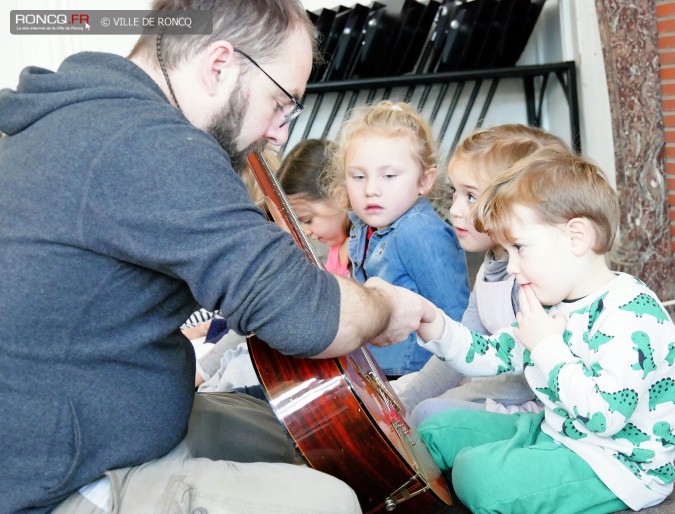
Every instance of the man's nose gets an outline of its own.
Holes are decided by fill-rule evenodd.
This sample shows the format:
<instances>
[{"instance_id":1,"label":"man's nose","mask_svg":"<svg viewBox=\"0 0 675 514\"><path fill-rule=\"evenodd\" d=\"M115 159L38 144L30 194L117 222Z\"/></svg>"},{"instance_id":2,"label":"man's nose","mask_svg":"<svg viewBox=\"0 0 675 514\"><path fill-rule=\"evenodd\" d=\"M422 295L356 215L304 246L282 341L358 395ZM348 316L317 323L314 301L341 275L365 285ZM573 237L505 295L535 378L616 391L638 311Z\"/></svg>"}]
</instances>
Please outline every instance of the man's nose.
<instances>
[{"instance_id":1,"label":"man's nose","mask_svg":"<svg viewBox=\"0 0 675 514\"><path fill-rule=\"evenodd\" d=\"M286 143L288 139L289 135L289 128L288 124L280 127L276 117L268 127L263 137L270 143L276 146L280 146Z\"/></svg>"}]
</instances>

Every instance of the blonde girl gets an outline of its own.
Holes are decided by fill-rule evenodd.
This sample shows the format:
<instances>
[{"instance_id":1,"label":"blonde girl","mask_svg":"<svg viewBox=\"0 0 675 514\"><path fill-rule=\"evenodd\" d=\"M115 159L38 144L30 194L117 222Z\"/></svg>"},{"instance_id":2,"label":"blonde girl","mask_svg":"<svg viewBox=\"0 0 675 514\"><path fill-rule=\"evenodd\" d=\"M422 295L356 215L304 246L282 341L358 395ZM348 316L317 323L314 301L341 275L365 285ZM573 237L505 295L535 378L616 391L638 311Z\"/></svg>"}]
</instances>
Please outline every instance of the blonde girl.
<instances>
[{"instance_id":1,"label":"blonde girl","mask_svg":"<svg viewBox=\"0 0 675 514\"><path fill-rule=\"evenodd\" d=\"M334 157L326 178L330 194L347 210L352 223L349 241L349 253L354 279L364 282L371 277L378 277L393 284L407 288L429 299L451 317L460 320L469 296L465 256L451 226L440 217L429 202L436 190L436 147L431 128L424 118L408 104L387 102L363 106L353 111L341 128ZM420 370L431 355L418 346L414 332L404 342L384 348L371 347L376 360L390 379Z\"/></svg>"}]
</instances>

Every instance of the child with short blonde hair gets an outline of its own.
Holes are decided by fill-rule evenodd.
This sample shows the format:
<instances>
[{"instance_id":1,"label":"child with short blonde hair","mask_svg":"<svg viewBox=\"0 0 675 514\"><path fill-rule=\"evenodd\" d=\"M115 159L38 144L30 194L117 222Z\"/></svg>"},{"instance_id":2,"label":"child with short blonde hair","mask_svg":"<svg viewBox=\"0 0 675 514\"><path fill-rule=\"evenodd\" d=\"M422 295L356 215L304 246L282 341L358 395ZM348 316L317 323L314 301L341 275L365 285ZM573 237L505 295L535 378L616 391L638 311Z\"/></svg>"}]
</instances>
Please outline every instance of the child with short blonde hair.
<instances>
[{"instance_id":1,"label":"child with short blonde hair","mask_svg":"<svg viewBox=\"0 0 675 514\"><path fill-rule=\"evenodd\" d=\"M348 210L352 223L349 246L353 277L364 283L369 277L378 277L396 285L405 287L429 299L453 319L460 319L466 307L469 294L465 257L453 230L433 208L430 199L439 189L436 180L436 147L431 128L422 115L406 103L385 101L375 105L368 105L355 109L341 127L332 166L326 176L329 192ZM405 342L384 348L370 346L372 353L387 376L391 378L419 370L431 355L417 346L414 333Z\"/></svg>"},{"instance_id":2,"label":"child with short blonde hair","mask_svg":"<svg viewBox=\"0 0 675 514\"><path fill-rule=\"evenodd\" d=\"M601 170L589 161L556 147L545 147L521 160L494 181L477 203L475 225L508 250L508 270L520 285L517 324L487 337L469 330L438 311L436 319L420 328L420 344L466 375L482 376L522 372L544 408L540 413L501 414L457 408L430 416L418 428L442 470L452 470L452 481L459 499L473 512L507 512L606 513L629 508L637 510L660 503L672 492L675 475L675 326L655 294L643 283L628 274L610 271L605 259L616 234L619 217L619 199Z\"/></svg>"}]
</instances>

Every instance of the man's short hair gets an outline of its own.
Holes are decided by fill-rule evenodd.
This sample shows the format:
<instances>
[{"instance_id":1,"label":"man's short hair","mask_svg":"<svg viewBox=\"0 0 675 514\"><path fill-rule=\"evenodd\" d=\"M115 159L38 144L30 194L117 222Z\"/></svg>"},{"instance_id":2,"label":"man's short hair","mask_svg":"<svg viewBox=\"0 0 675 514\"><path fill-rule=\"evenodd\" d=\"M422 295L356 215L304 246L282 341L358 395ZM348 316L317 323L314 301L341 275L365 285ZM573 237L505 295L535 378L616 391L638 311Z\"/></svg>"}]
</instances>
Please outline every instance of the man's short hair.
<instances>
[{"instance_id":1,"label":"man's short hair","mask_svg":"<svg viewBox=\"0 0 675 514\"><path fill-rule=\"evenodd\" d=\"M195 54L215 41L226 40L261 63L272 59L277 49L284 41L291 30L305 28L313 44L313 55L317 56L317 33L304 8L299 0L154 0L152 9L158 11L189 10L207 10L213 12L213 30L212 34L172 35L165 35L162 40L162 53L164 61L169 68ZM128 57L133 57L142 53L155 52L156 35L142 35Z\"/></svg>"}]
</instances>

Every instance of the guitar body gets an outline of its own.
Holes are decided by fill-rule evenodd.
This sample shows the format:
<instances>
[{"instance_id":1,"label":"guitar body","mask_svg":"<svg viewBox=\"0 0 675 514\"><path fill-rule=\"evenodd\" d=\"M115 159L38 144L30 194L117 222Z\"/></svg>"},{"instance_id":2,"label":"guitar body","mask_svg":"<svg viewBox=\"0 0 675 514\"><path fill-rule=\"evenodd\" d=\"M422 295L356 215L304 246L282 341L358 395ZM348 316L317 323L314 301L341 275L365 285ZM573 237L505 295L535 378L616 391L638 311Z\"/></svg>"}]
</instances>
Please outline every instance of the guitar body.
<instances>
[{"instance_id":1,"label":"guitar body","mask_svg":"<svg viewBox=\"0 0 675 514\"><path fill-rule=\"evenodd\" d=\"M301 359L283 355L252 334L248 339L249 352L260 382L275 413L309 466L341 479L355 490L364 514L394 511L399 514L440 514L449 511L452 500L445 481L419 434L408 426L400 402L370 352L363 347L343 357L328 359ZM262 157L253 153L248 158L250 167L265 196L272 215L279 224L287 228L301 248L305 249L309 260L322 267L276 179Z\"/></svg>"},{"instance_id":2,"label":"guitar body","mask_svg":"<svg viewBox=\"0 0 675 514\"><path fill-rule=\"evenodd\" d=\"M249 336L249 350L258 376L275 413L308 464L312 467L341 479L355 490L364 513L393 511L398 514L432 514L448 512L452 501L443 477L417 432L409 428L394 405L398 400L385 379L386 394L368 380L369 373L381 373L380 369L372 370L372 357L365 347L343 357L331 359L300 359L284 356L254 336Z\"/></svg>"}]
</instances>

